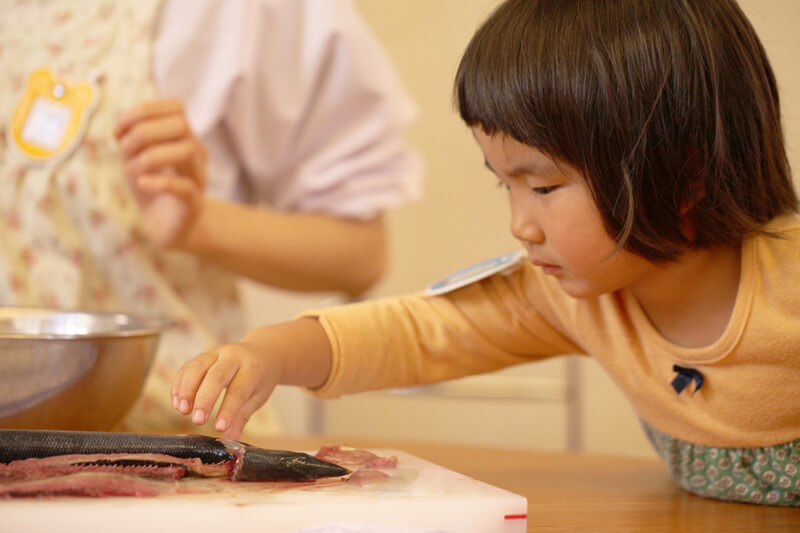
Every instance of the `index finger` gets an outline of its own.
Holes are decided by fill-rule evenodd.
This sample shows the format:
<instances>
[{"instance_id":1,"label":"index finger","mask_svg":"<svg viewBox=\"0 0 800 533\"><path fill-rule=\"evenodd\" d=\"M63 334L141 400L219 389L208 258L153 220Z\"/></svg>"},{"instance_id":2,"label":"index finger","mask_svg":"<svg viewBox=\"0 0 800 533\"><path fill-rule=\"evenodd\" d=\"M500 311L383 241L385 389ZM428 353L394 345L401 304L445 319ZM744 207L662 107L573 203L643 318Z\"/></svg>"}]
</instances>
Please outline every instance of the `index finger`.
<instances>
[{"instance_id":1,"label":"index finger","mask_svg":"<svg viewBox=\"0 0 800 533\"><path fill-rule=\"evenodd\" d=\"M117 139L121 137L136 124L144 120L160 117L166 115L177 113L183 113L183 105L181 101L176 99L156 99L142 102L123 112L120 116L114 130L114 134Z\"/></svg>"}]
</instances>

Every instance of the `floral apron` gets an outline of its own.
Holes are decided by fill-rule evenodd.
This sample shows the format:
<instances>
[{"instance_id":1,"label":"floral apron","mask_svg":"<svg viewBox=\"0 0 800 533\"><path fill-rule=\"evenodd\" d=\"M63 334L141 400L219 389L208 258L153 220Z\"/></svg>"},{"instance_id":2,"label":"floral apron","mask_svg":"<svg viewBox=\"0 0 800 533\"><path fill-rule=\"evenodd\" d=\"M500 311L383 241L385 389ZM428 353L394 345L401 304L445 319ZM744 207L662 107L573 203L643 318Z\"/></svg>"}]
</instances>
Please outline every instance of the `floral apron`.
<instances>
[{"instance_id":1,"label":"floral apron","mask_svg":"<svg viewBox=\"0 0 800 533\"><path fill-rule=\"evenodd\" d=\"M0 163L0 306L42 306L47 308L116 311L167 318L174 326L162 335L158 354L140 399L120 428L137 431L198 431L185 417L178 416L171 406L168 386L181 363L211 346L239 338L244 333L235 277L184 253L155 249L142 234L139 209L123 177L118 143L113 136L114 125L121 112L142 101L156 96L152 72L152 48L160 4L160 0L0 0ZM33 72L43 66L59 79L74 81L99 80L96 108L68 156L47 161L30 161L11 139L11 118ZM251 433L271 433L276 429L272 417L262 409L247 426Z\"/></svg>"}]
</instances>

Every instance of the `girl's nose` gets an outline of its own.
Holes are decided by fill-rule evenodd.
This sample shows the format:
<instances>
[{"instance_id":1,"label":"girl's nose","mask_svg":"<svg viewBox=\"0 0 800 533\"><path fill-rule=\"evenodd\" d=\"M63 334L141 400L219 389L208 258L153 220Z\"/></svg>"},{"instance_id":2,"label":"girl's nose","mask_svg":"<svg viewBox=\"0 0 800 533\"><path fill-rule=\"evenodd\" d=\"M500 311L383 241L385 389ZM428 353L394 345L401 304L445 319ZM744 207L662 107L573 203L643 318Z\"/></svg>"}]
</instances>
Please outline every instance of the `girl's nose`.
<instances>
[{"instance_id":1,"label":"girl's nose","mask_svg":"<svg viewBox=\"0 0 800 533\"><path fill-rule=\"evenodd\" d=\"M520 241L534 243L540 243L544 241L544 233L530 209L526 209L524 205L516 205L512 199L511 204L511 218L510 231L513 237Z\"/></svg>"}]
</instances>

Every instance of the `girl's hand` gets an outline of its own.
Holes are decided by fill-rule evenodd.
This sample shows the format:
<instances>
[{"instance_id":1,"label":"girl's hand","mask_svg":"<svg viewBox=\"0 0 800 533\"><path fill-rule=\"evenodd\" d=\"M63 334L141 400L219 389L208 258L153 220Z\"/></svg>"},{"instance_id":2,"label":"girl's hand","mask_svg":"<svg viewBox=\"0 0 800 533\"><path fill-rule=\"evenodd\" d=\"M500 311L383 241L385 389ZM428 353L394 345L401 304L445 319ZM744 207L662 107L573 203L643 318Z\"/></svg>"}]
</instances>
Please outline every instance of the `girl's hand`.
<instances>
[{"instance_id":1,"label":"girl's hand","mask_svg":"<svg viewBox=\"0 0 800 533\"><path fill-rule=\"evenodd\" d=\"M224 432L226 439L239 440L243 428L250 416L266 402L280 379L281 365L278 358L262 351L247 342L219 346L197 356L183 365L178 371L173 381L171 392L173 407L183 414L192 413L192 421L199 425L206 422L223 389L227 389L216 417L215 430Z\"/></svg>"},{"instance_id":2,"label":"girl's hand","mask_svg":"<svg viewBox=\"0 0 800 533\"><path fill-rule=\"evenodd\" d=\"M181 102L177 100L161 99L141 103L122 114L115 129L115 137L119 140L123 158L125 176L143 213L145 230L149 238L157 245L165 247L177 246L185 238L202 209L206 176L207 153L204 147L195 137L189 125Z\"/></svg>"}]
</instances>

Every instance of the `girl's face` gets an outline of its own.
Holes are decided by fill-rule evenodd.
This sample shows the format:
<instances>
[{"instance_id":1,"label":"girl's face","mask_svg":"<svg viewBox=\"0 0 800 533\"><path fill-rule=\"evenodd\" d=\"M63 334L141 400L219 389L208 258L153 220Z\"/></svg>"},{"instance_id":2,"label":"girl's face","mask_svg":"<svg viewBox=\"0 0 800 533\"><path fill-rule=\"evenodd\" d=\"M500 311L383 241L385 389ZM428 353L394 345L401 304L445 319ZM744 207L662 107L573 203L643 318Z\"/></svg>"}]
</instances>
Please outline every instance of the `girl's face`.
<instances>
[{"instance_id":1,"label":"girl's face","mask_svg":"<svg viewBox=\"0 0 800 533\"><path fill-rule=\"evenodd\" d=\"M642 282L658 268L653 263L624 249L613 253L616 243L606 232L599 212L586 182L578 170L561 162L557 163L540 151L500 133L489 136L476 126L473 133L484 154L487 166L494 172L508 192L511 211L511 233L527 250L532 264L541 268L544 273L555 277L566 293L576 298L585 298L610 292Z\"/></svg>"}]
</instances>

